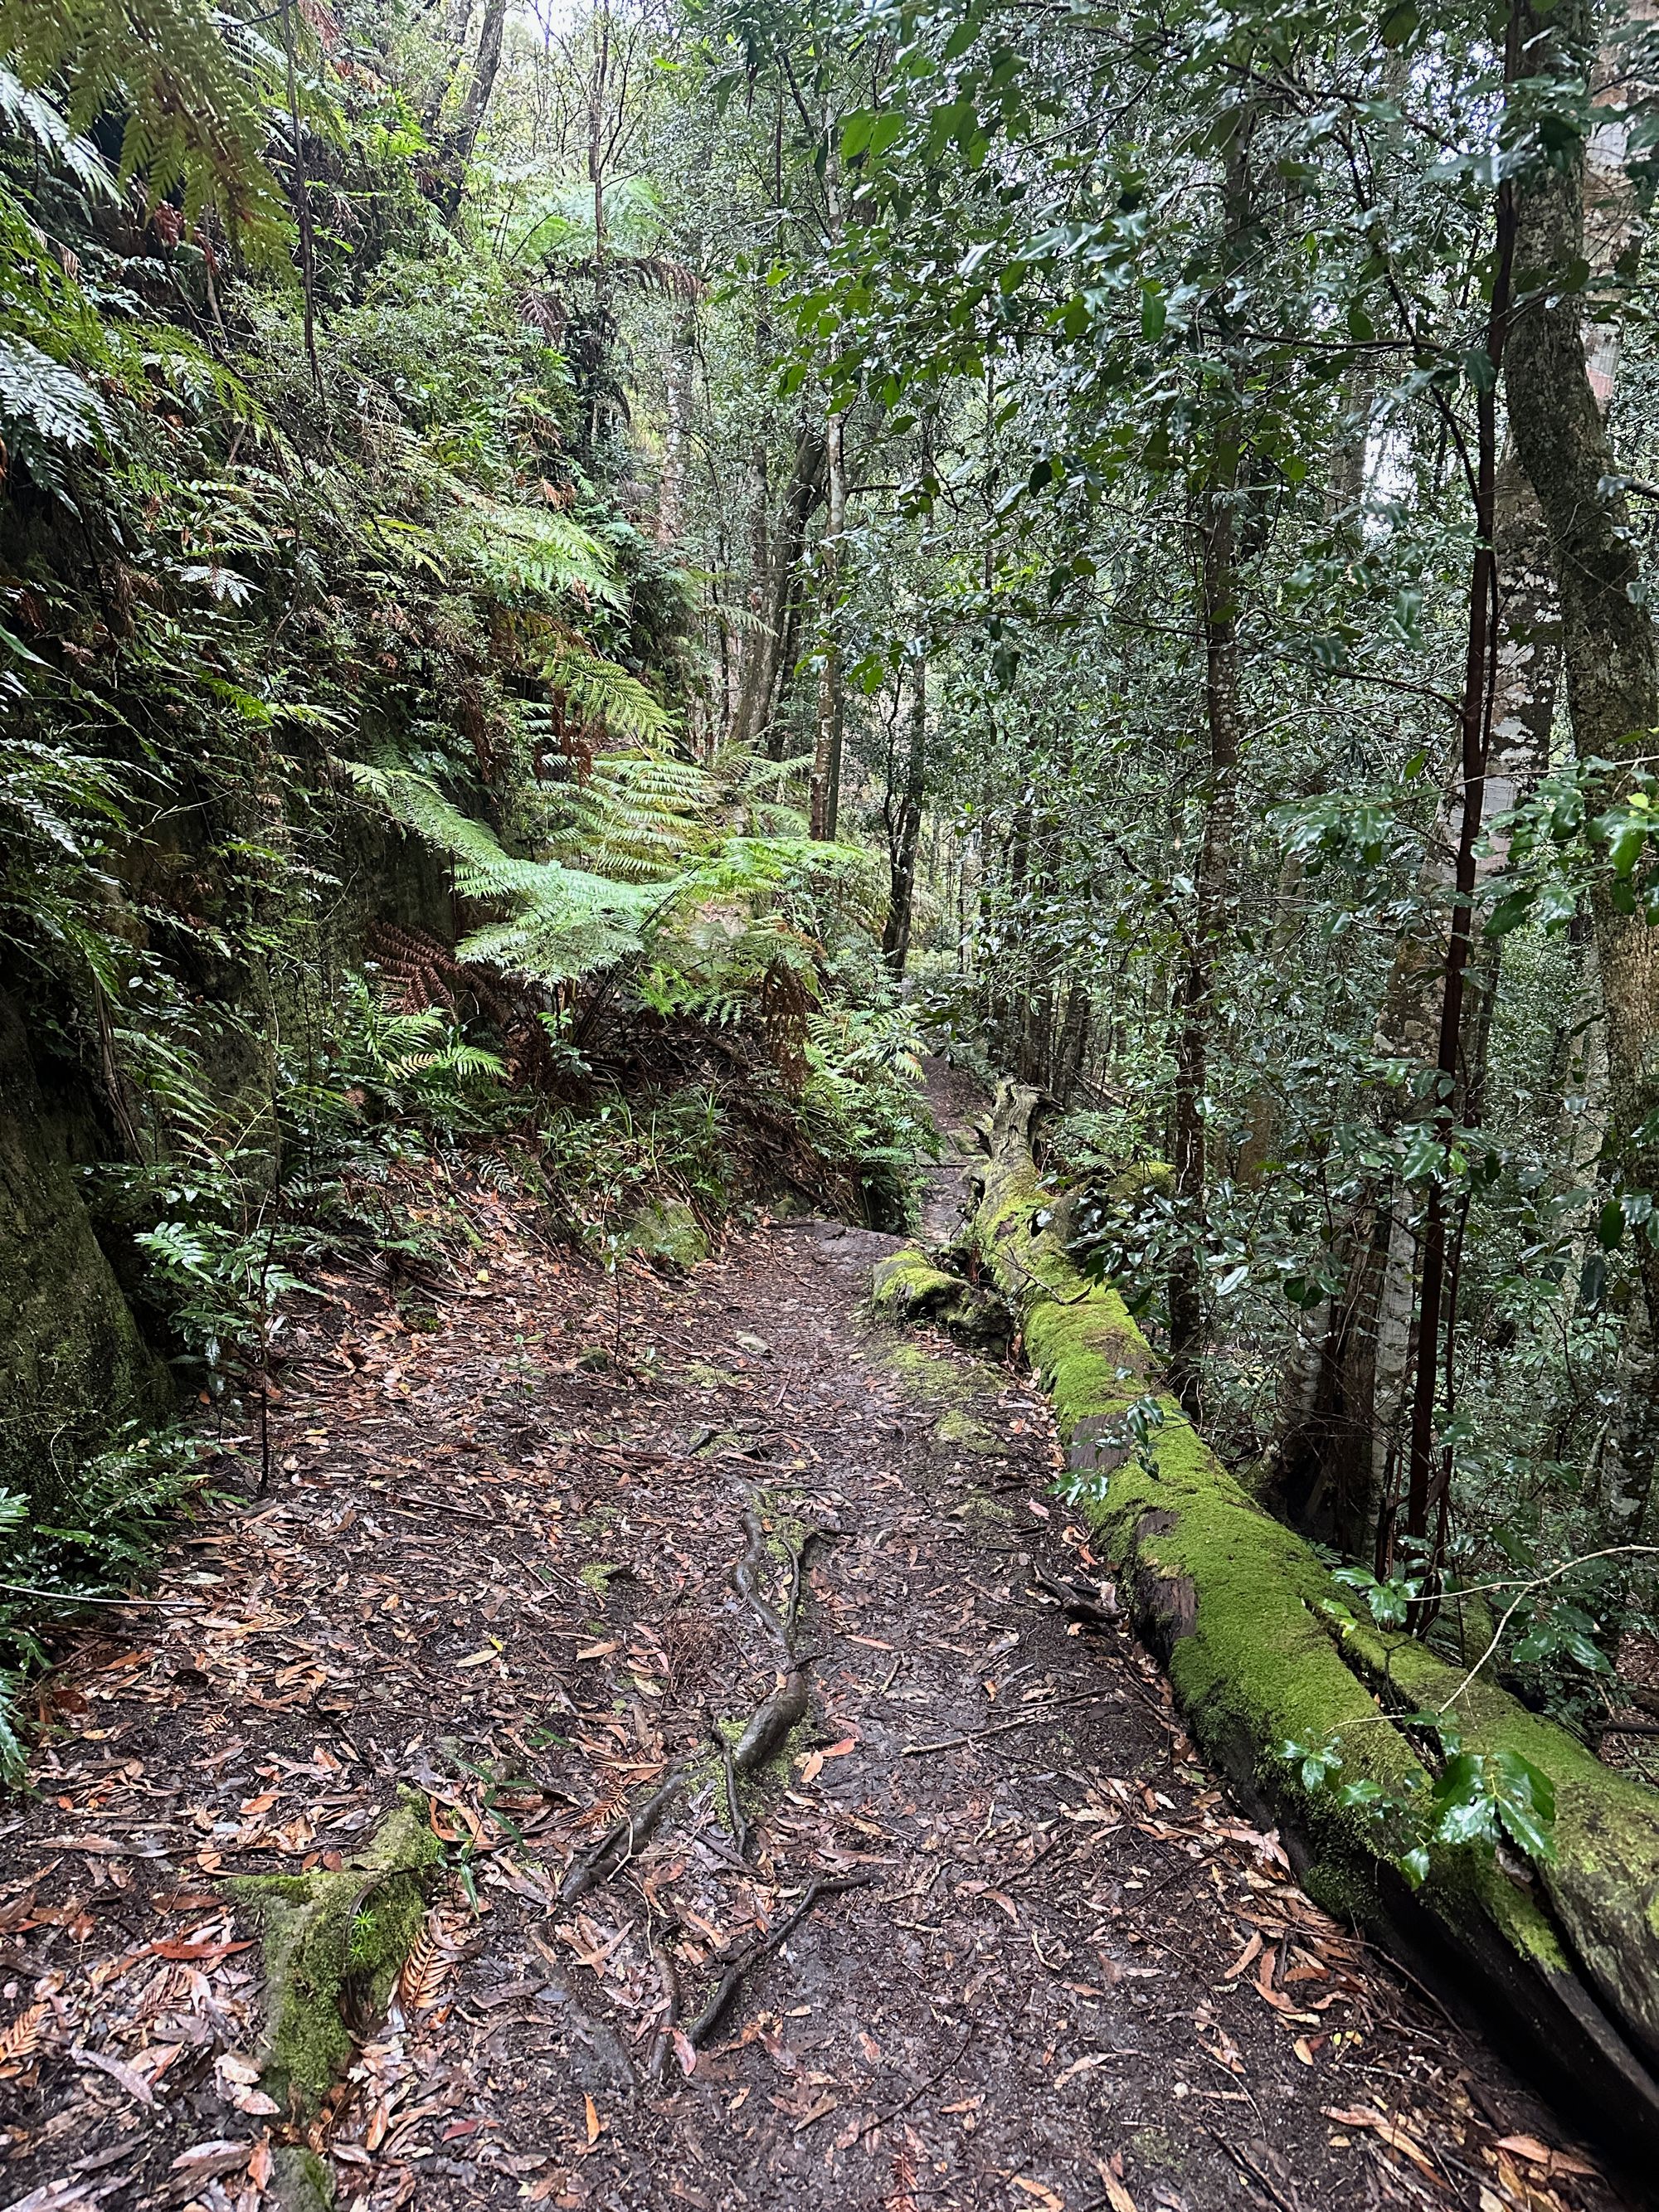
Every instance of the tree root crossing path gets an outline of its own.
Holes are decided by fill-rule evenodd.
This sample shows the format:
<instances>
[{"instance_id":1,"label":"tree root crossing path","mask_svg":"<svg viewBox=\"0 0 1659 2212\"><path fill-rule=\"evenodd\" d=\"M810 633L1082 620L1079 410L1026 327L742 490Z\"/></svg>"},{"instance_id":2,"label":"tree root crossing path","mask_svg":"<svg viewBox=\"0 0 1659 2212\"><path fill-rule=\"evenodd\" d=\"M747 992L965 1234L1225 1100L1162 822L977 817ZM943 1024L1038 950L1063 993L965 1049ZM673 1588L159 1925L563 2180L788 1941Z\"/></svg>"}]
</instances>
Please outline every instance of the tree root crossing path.
<instances>
[{"instance_id":1,"label":"tree root crossing path","mask_svg":"<svg viewBox=\"0 0 1659 2212\"><path fill-rule=\"evenodd\" d=\"M820 1220L762 1225L684 1279L592 1267L544 1241L533 1208L477 1183L446 1191L477 1243L441 1282L325 1272L296 1316L270 1423L274 1474L263 1498L222 1498L181 1534L155 1596L65 1649L28 1798L0 1817L0 2205L255 2208L283 2187L284 2142L310 2141L344 2206L838 2207L871 2212L1165 2212L1409 2205L1537 2212L1624 2201L1504 2066L1301 1893L1279 1844L1232 1808L1185 1734L1164 1681L1120 1621L1108 1570L1050 1488L1058 1457L1042 1400L1024 1375L869 1319L870 1268L894 1241ZM350 2070L297 2130L260 2087L261 1949L227 1878L341 1865L404 1789L446 1850L390 2009L360 2021ZM970 1102L945 1070L933 1078L942 1118L959 1125ZM929 1213L948 1221L948 1169Z\"/></svg>"}]
</instances>

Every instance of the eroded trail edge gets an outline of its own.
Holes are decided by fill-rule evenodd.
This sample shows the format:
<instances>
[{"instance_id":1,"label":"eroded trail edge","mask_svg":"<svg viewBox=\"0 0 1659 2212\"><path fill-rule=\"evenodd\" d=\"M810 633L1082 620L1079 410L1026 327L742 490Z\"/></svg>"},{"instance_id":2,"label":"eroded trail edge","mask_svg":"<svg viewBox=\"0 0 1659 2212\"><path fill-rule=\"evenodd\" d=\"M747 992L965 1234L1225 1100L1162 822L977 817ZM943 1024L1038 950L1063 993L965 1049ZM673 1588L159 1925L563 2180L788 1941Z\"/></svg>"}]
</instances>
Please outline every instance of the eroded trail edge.
<instances>
[{"instance_id":1,"label":"eroded trail edge","mask_svg":"<svg viewBox=\"0 0 1659 2212\"><path fill-rule=\"evenodd\" d=\"M382 1284L331 1274L274 1415L278 1483L179 1543L155 1603L77 1646L56 1679L34 1800L5 1821L3 2203L237 2206L332 2186L343 2203L1040 2208L1038 2212L1443 2203L1539 2212L1620 2201L1510 2076L1300 1893L1277 1840L1237 1814L1196 1754L1082 1529L1047 1492L1058 1454L1041 1395L1014 1370L870 1319L869 1274L894 1242L819 1221L766 1225L683 1281L624 1272L619 1316L608 1279L545 1246L529 1209L479 1188L466 1198L479 1245L477 1279L398 1302ZM256 1926L228 1877L349 1869L398 1802L413 1805L443 1856L388 2013L356 2018L349 2069L312 2114L292 2115L261 2084L265 2022Z\"/></svg>"}]
</instances>

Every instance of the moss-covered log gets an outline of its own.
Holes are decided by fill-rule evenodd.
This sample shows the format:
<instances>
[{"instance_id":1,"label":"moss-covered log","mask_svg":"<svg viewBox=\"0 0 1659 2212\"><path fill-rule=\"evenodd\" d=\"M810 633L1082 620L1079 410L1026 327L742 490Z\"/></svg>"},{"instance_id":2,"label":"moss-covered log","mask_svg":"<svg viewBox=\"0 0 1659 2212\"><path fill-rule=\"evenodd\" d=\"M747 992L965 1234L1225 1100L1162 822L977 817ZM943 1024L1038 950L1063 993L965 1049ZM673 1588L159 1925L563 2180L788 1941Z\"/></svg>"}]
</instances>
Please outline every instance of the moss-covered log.
<instances>
[{"instance_id":1,"label":"moss-covered log","mask_svg":"<svg viewBox=\"0 0 1659 2212\"><path fill-rule=\"evenodd\" d=\"M1581 1744L1483 1680L1457 1698L1468 1749L1516 1752L1553 1778L1558 1798L1553 1860L1525 1872L1474 1847L1435 1850L1426 1881L1414 1891L1384 1853L1374 1820L1326 1788L1306 1789L1284 1745L1340 1740L1345 1781L1366 1777L1398 1798L1422 1762L1393 1715L1446 1705L1463 1678L1412 1639L1336 1632L1322 1606L1344 1596L1312 1548L1268 1515L1206 1446L1164 1387L1148 1345L1115 1291L1089 1280L1072 1262L1033 1161L1030 1133L1041 1094L1005 1084L981 1135L988 1157L979 1175L975 1229L987 1258L1020 1315L1027 1353L1052 1398L1071 1468L1103 1474L1089 1511L1141 1630L1167 1665L1178 1700L1198 1740L1261 1819L1276 1822L1311 1896L1384 1943L1454 2004L1472 2008L1574 2117L1650 2161L1659 2145L1659 1793L1607 1769ZM1129 1409L1151 1398L1164 1419L1139 1450L1125 1442Z\"/></svg>"},{"instance_id":2,"label":"moss-covered log","mask_svg":"<svg viewBox=\"0 0 1659 2212\"><path fill-rule=\"evenodd\" d=\"M878 1264L873 1277L872 1304L878 1316L902 1322L928 1322L963 1344L1001 1357L1011 1342L1014 1327L1008 1306L1001 1297L942 1268L915 1246L906 1246Z\"/></svg>"}]
</instances>

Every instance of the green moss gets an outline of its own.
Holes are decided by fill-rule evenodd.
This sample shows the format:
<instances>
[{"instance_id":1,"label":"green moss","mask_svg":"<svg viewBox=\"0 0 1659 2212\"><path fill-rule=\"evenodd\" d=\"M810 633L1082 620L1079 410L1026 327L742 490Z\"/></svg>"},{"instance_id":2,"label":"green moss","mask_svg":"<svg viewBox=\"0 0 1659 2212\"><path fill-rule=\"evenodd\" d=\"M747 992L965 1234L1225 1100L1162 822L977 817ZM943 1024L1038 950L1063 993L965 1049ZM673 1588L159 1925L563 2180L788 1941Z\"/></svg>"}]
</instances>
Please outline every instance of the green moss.
<instances>
[{"instance_id":1,"label":"green moss","mask_svg":"<svg viewBox=\"0 0 1659 2212\"><path fill-rule=\"evenodd\" d=\"M332 2172L325 2161L311 2148L290 2144L277 2148L273 2154L273 2171L270 2193L278 2212L332 2212L336 2199Z\"/></svg>"},{"instance_id":2,"label":"green moss","mask_svg":"<svg viewBox=\"0 0 1659 2212\"><path fill-rule=\"evenodd\" d=\"M1131 2148L1140 2160L1149 2166L1178 2171L1187 2163L1187 2154L1164 2129L1146 2126L1131 2136Z\"/></svg>"},{"instance_id":3,"label":"green moss","mask_svg":"<svg viewBox=\"0 0 1659 2212\"><path fill-rule=\"evenodd\" d=\"M886 1347L880 1356L907 1389L921 1399L949 1406L962 1405L972 1396L972 1383L952 1362L909 1342L901 1341Z\"/></svg>"},{"instance_id":4,"label":"green moss","mask_svg":"<svg viewBox=\"0 0 1659 2212\"><path fill-rule=\"evenodd\" d=\"M263 1936L266 1984L266 2036L260 2064L263 2086L290 2114L313 2112L354 2048L346 2012L365 2021L380 2018L425 1916L425 1874L441 1856L441 1846L423 1820L419 1799L407 1796L381 1824L370 1844L337 1872L320 1869L301 1875L236 1878L228 1886L257 1916Z\"/></svg>"},{"instance_id":5,"label":"green moss","mask_svg":"<svg viewBox=\"0 0 1659 2212\"><path fill-rule=\"evenodd\" d=\"M872 1298L877 1314L900 1319L907 1318L930 1296L948 1296L958 1287L957 1279L931 1263L920 1249L908 1246L880 1262L873 1273Z\"/></svg>"},{"instance_id":6,"label":"green moss","mask_svg":"<svg viewBox=\"0 0 1659 2212\"><path fill-rule=\"evenodd\" d=\"M690 1205L660 1197L646 1205L623 1230L620 1240L623 1249L657 1263L688 1272L709 1255L709 1240Z\"/></svg>"},{"instance_id":7,"label":"green moss","mask_svg":"<svg viewBox=\"0 0 1659 2212\"><path fill-rule=\"evenodd\" d=\"M619 1564L604 1561L592 1561L579 1569L578 1579L603 1602L607 1599L610 1583L621 1571Z\"/></svg>"},{"instance_id":8,"label":"green moss","mask_svg":"<svg viewBox=\"0 0 1659 2212\"><path fill-rule=\"evenodd\" d=\"M687 1363L681 1371L682 1379L694 1387L705 1389L725 1388L744 1382L746 1378L720 1367L705 1363L694 1361Z\"/></svg>"},{"instance_id":9,"label":"green moss","mask_svg":"<svg viewBox=\"0 0 1659 2212\"><path fill-rule=\"evenodd\" d=\"M933 1436L940 1443L981 1455L1001 1455L1003 1446L986 1424L960 1408L951 1408L945 1413L933 1426Z\"/></svg>"}]
</instances>

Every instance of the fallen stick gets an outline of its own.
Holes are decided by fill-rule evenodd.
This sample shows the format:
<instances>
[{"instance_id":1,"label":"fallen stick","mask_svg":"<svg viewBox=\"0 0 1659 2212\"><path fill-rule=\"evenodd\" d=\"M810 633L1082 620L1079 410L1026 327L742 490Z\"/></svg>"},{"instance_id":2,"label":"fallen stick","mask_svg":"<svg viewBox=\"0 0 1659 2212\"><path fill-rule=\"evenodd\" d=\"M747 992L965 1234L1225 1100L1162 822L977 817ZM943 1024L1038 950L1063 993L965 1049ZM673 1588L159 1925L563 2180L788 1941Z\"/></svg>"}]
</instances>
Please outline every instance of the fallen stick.
<instances>
[{"instance_id":1,"label":"fallen stick","mask_svg":"<svg viewBox=\"0 0 1659 2212\"><path fill-rule=\"evenodd\" d=\"M1055 1699L1018 1718L930 1743L908 1745L901 1748L899 1757L907 1758L957 1747L976 1741L998 1736L1038 1723L1054 1711L1088 1702L1109 1701L1114 1692L1083 1692Z\"/></svg>"},{"instance_id":2,"label":"fallen stick","mask_svg":"<svg viewBox=\"0 0 1659 2212\"><path fill-rule=\"evenodd\" d=\"M661 2084L674 2031L680 2015L681 1993L678 1975L668 1944L675 1928L671 1924L663 1929L659 1936L654 1933L648 1937L651 1954L663 1987L664 2009L648 2063L648 2076L653 2083Z\"/></svg>"},{"instance_id":3,"label":"fallen stick","mask_svg":"<svg viewBox=\"0 0 1659 2212\"><path fill-rule=\"evenodd\" d=\"M904 2099L887 2110L872 2117L860 2130L861 2138L867 2140L868 2136L910 2109L927 2094L955 2071L975 2033L975 2024L970 2022L962 2041L950 2058Z\"/></svg>"},{"instance_id":4,"label":"fallen stick","mask_svg":"<svg viewBox=\"0 0 1659 2212\"><path fill-rule=\"evenodd\" d=\"M687 2042L698 2049L718 2023L745 1976L781 1946L821 1898L869 1885L873 1876L865 1872L848 1875L814 1879L793 1911L745 1953L724 1963L720 1981L702 2012L685 2032ZM721 1963L718 1955L710 1965Z\"/></svg>"}]
</instances>

